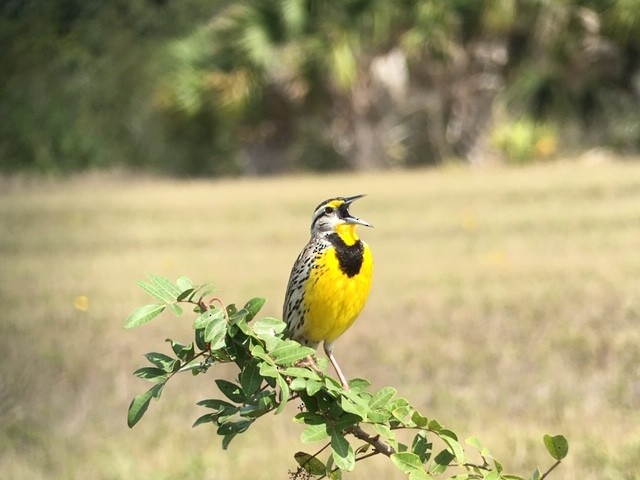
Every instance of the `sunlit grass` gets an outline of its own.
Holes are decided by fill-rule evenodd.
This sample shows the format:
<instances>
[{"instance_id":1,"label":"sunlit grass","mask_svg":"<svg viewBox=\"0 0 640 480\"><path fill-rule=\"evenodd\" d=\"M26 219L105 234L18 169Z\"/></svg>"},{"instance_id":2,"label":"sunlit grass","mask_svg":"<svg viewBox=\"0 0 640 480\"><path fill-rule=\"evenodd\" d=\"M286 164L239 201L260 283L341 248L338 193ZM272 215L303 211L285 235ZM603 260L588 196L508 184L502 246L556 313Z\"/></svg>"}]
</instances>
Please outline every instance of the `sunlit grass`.
<instances>
[{"instance_id":1,"label":"sunlit grass","mask_svg":"<svg viewBox=\"0 0 640 480\"><path fill-rule=\"evenodd\" d=\"M477 435L513 471L523 474L547 458L540 437L545 433L564 433L570 441L570 455L554 478L637 478L640 431L640 163L616 163L587 167L573 162L513 169L473 170L461 168L372 174L215 181L177 181L84 176L72 180L18 184L5 179L0 186L0 303L3 313L0 322L0 469L7 478L196 479L286 478L301 429L286 414L263 421L221 453L215 432L207 427L189 428L200 413L194 402L212 394L212 379L184 377L167 386L161 402L153 403L145 419L131 431L126 426L126 409L132 397L147 385L130 374L144 363L143 352L165 349L165 337L189 339L191 320L167 316L134 331L123 331L123 321L133 308L148 300L134 283L148 272L173 277L185 273L197 282L213 281L225 302L243 302L253 295L269 298L262 314L278 316L291 264L307 239L311 209L330 195L369 193L352 211L376 226L361 233L373 248L376 268L370 301L355 326L338 342L335 351L347 375L370 378L375 386L394 385L427 415L466 435ZM375 460L353 477L401 478L385 460Z\"/></svg>"}]
</instances>

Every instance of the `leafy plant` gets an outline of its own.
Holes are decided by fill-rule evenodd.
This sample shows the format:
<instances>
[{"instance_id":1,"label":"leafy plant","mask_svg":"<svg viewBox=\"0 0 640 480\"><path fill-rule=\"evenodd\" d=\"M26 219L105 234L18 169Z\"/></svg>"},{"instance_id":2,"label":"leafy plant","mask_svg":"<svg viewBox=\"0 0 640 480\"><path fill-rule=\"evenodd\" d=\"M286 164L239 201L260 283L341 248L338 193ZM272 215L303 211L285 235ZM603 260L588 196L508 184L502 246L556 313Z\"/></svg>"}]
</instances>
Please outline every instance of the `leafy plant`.
<instances>
[{"instance_id":1,"label":"leafy plant","mask_svg":"<svg viewBox=\"0 0 640 480\"><path fill-rule=\"evenodd\" d=\"M341 479L344 472L353 470L357 462L376 455L384 455L411 480L425 480L441 476L463 479L523 479L518 476L505 473L503 466L476 437L465 439L467 452L456 433L419 412L390 385L373 392L369 380L357 378L350 380L348 390L326 373L327 360L315 357L315 350L287 338L285 322L271 317L254 319L266 300L253 297L241 309L232 304L226 306L216 297L208 298L214 289L209 285L195 285L187 277L179 277L176 283L155 275L149 275L149 281L139 283L140 287L160 302L136 308L126 320L125 328L137 327L152 320L168 308L178 315L184 314L183 306L189 306L197 316L193 324L194 340L186 344L167 338L173 354L150 352L145 355L151 365L137 369L133 375L153 383L152 387L135 397L128 408L128 427L136 425L146 412L152 399L159 399L166 384L176 374L190 372L195 376L207 373L219 363L234 363L239 369L234 382L219 378L215 380L220 395L197 402L207 411L196 420L193 426L212 424L222 438L222 448L227 449L234 438L248 430L255 421L268 413L281 414L288 402L299 402L299 409L294 420L303 426L300 439L303 444L321 442L322 446L311 453L299 450L293 457L299 466L289 472L292 479L328 478ZM530 480L541 480L559 465L568 452L568 443L563 436L544 435L544 444L555 461L544 473L537 467L530 476Z\"/></svg>"}]
</instances>

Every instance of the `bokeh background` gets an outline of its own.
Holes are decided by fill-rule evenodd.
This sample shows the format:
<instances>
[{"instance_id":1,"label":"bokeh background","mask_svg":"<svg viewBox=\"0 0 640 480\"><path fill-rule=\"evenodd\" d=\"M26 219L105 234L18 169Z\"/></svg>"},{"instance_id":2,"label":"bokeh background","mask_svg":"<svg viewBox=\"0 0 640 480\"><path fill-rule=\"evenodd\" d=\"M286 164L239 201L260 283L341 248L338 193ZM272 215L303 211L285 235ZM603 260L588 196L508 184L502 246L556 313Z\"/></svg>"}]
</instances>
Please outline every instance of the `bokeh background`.
<instances>
[{"instance_id":1,"label":"bokeh background","mask_svg":"<svg viewBox=\"0 0 640 480\"><path fill-rule=\"evenodd\" d=\"M640 479L640 122L640 4L639 0L340 1L289 0L232 2L211 0L49 1L0 1L0 472L2 477L21 479L285 479L299 445L300 426L289 421L295 409L260 422L223 452L212 427L190 428L201 412L194 402L217 395L212 376L177 378L132 431L125 426L128 402L148 385L131 375L149 351L167 351L166 337L189 341L192 319L165 316L132 332L122 329L127 314L148 300L135 283L147 273L214 283L224 302L241 304L255 295L268 298L263 314L279 317L290 266L307 239L311 211L323 198L367 192L352 211L376 226L360 232L373 248L376 268L371 298L360 319L335 347L346 375L369 378L375 388L392 384L429 418L435 418L463 436L478 436L511 471L525 476L550 462L541 441L543 433L567 435L570 454L551 478ZM383 458L359 464L353 478L404 478Z\"/></svg>"}]
</instances>

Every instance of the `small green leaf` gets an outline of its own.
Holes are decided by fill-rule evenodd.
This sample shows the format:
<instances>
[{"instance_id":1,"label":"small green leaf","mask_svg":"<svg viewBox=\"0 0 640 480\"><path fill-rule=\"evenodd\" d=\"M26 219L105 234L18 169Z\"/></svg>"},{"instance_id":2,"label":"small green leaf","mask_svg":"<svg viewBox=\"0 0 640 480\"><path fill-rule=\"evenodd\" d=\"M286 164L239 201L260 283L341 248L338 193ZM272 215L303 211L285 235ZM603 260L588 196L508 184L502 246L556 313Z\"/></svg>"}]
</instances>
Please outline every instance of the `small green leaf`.
<instances>
[{"instance_id":1,"label":"small green leaf","mask_svg":"<svg viewBox=\"0 0 640 480\"><path fill-rule=\"evenodd\" d=\"M221 349L225 346L225 338L227 331L227 323L224 318L216 316L212 320L206 327L204 333L204 341L210 343L210 349L213 351Z\"/></svg>"},{"instance_id":2,"label":"small green leaf","mask_svg":"<svg viewBox=\"0 0 640 480\"><path fill-rule=\"evenodd\" d=\"M326 474L326 466L316 457L304 452L299 451L294 454L294 457L297 463L307 472L311 475L319 476Z\"/></svg>"},{"instance_id":3,"label":"small green leaf","mask_svg":"<svg viewBox=\"0 0 640 480\"><path fill-rule=\"evenodd\" d=\"M224 320L224 310L214 307L202 313L195 321L192 327L197 330L198 329L206 328L211 322L217 321Z\"/></svg>"},{"instance_id":4,"label":"small green leaf","mask_svg":"<svg viewBox=\"0 0 640 480\"><path fill-rule=\"evenodd\" d=\"M132 401L128 410L127 423L130 429L140 420L147 410L150 402L151 398L159 398L165 383L161 383L154 386L145 392L136 396Z\"/></svg>"},{"instance_id":5,"label":"small green leaf","mask_svg":"<svg viewBox=\"0 0 640 480\"><path fill-rule=\"evenodd\" d=\"M222 446L223 450L227 450L230 444L233 439L238 434L234 432L226 435L223 437Z\"/></svg>"},{"instance_id":6,"label":"small green leaf","mask_svg":"<svg viewBox=\"0 0 640 480\"><path fill-rule=\"evenodd\" d=\"M180 362L177 360L162 353L156 352L151 352L144 355L152 364L168 373L172 373L180 367Z\"/></svg>"},{"instance_id":7,"label":"small green leaf","mask_svg":"<svg viewBox=\"0 0 640 480\"><path fill-rule=\"evenodd\" d=\"M539 468L536 468L532 474L530 478L530 480L541 480L542 474Z\"/></svg>"},{"instance_id":8,"label":"small green leaf","mask_svg":"<svg viewBox=\"0 0 640 480\"><path fill-rule=\"evenodd\" d=\"M150 321L156 317L163 312L167 305L157 304L151 304L149 305L145 305L137 308L130 314L125 323L125 328L128 329L136 327L141 325Z\"/></svg>"},{"instance_id":9,"label":"small green leaf","mask_svg":"<svg viewBox=\"0 0 640 480\"><path fill-rule=\"evenodd\" d=\"M336 466L342 470L349 471L353 470L355 463L355 455L353 449L347 440L341 432L331 429L331 440L332 456Z\"/></svg>"},{"instance_id":10,"label":"small green leaf","mask_svg":"<svg viewBox=\"0 0 640 480\"><path fill-rule=\"evenodd\" d=\"M220 425L217 431L218 435L228 435L234 433L242 433L248 429L254 421L254 419L242 419L235 421L229 421Z\"/></svg>"},{"instance_id":11,"label":"small green leaf","mask_svg":"<svg viewBox=\"0 0 640 480\"><path fill-rule=\"evenodd\" d=\"M277 384L280 389L280 403L275 412L276 415L280 414L284 409L289 399L290 393L289 388L284 378L279 374L275 377Z\"/></svg>"},{"instance_id":12,"label":"small green leaf","mask_svg":"<svg viewBox=\"0 0 640 480\"><path fill-rule=\"evenodd\" d=\"M459 442L455 439L448 435L443 435L441 431L440 437L448 446L453 454L456 460L460 465L464 464L464 451L462 447Z\"/></svg>"},{"instance_id":13,"label":"small green leaf","mask_svg":"<svg viewBox=\"0 0 640 480\"><path fill-rule=\"evenodd\" d=\"M215 414L209 414L211 413L203 415L196 420L192 426L192 428L206 423L210 423L214 422L217 417Z\"/></svg>"},{"instance_id":14,"label":"small green leaf","mask_svg":"<svg viewBox=\"0 0 640 480\"><path fill-rule=\"evenodd\" d=\"M289 367L282 370L282 374L289 377L297 378L301 378L315 380L319 381L320 379L319 374L310 368L293 367Z\"/></svg>"},{"instance_id":15,"label":"small green leaf","mask_svg":"<svg viewBox=\"0 0 640 480\"><path fill-rule=\"evenodd\" d=\"M272 357L277 365L291 365L297 361L301 360L316 352L311 348L302 346L298 343L290 340L287 340L270 352L271 357Z\"/></svg>"},{"instance_id":16,"label":"small green leaf","mask_svg":"<svg viewBox=\"0 0 640 480\"><path fill-rule=\"evenodd\" d=\"M428 441L426 437L426 432L423 431L419 431L414 438L413 443L412 441L411 451L417 455L420 459L423 464L429 459L429 457L431 445Z\"/></svg>"},{"instance_id":17,"label":"small green leaf","mask_svg":"<svg viewBox=\"0 0 640 480\"><path fill-rule=\"evenodd\" d=\"M258 361L255 359L248 363L240 375L240 383L244 394L248 397L254 394L259 388L264 378L260 374L260 369Z\"/></svg>"},{"instance_id":18,"label":"small green leaf","mask_svg":"<svg viewBox=\"0 0 640 480\"><path fill-rule=\"evenodd\" d=\"M168 279L157 275L151 274L146 275L157 287L165 292L167 298L171 301L175 301L180 293L181 293L181 289L180 289Z\"/></svg>"},{"instance_id":19,"label":"small green leaf","mask_svg":"<svg viewBox=\"0 0 640 480\"><path fill-rule=\"evenodd\" d=\"M216 379L215 382L220 390L226 397L232 401L237 403L241 403L245 401L245 396L242 392L240 386L230 382L223 379Z\"/></svg>"},{"instance_id":20,"label":"small green leaf","mask_svg":"<svg viewBox=\"0 0 640 480\"><path fill-rule=\"evenodd\" d=\"M412 415L411 420L415 423L417 427L424 427L428 425L429 421L429 420L418 412L414 411Z\"/></svg>"},{"instance_id":21,"label":"small green leaf","mask_svg":"<svg viewBox=\"0 0 640 480\"><path fill-rule=\"evenodd\" d=\"M386 407L393 397L397 394L397 390L392 387L384 387L375 394L369 403L369 407L372 409L377 409Z\"/></svg>"},{"instance_id":22,"label":"small green leaf","mask_svg":"<svg viewBox=\"0 0 640 480\"><path fill-rule=\"evenodd\" d=\"M149 283L142 281L137 281L138 286L148 294L158 300L166 304L173 302L177 298L169 294L165 289L161 288L154 283Z\"/></svg>"},{"instance_id":23,"label":"small green leaf","mask_svg":"<svg viewBox=\"0 0 640 480\"><path fill-rule=\"evenodd\" d=\"M561 460L565 458L568 452L568 443L565 437L561 435L552 436L550 435L544 435L543 439L546 447L552 457L557 460Z\"/></svg>"},{"instance_id":24,"label":"small green leaf","mask_svg":"<svg viewBox=\"0 0 640 480\"><path fill-rule=\"evenodd\" d=\"M322 382L314 380L308 380L306 384L306 389L307 395L312 396L313 396L325 386Z\"/></svg>"},{"instance_id":25,"label":"small green leaf","mask_svg":"<svg viewBox=\"0 0 640 480\"><path fill-rule=\"evenodd\" d=\"M428 476L427 472L423 469L419 470L416 470L412 471L409 475L409 480L432 480L432 478L429 474ZM462 480L462 478L458 479L455 480Z\"/></svg>"},{"instance_id":26,"label":"small green leaf","mask_svg":"<svg viewBox=\"0 0 640 480\"><path fill-rule=\"evenodd\" d=\"M360 378L354 378L348 381L348 383L349 387L352 392L359 393L364 392L371 384L368 380Z\"/></svg>"},{"instance_id":27,"label":"small green leaf","mask_svg":"<svg viewBox=\"0 0 640 480\"><path fill-rule=\"evenodd\" d=\"M250 322L264 305L267 299L257 297L250 300L245 304L244 309L248 311L246 318L246 322Z\"/></svg>"},{"instance_id":28,"label":"small green leaf","mask_svg":"<svg viewBox=\"0 0 640 480\"><path fill-rule=\"evenodd\" d=\"M179 302L184 300L188 297L194 293L195 289L193 288L189 288L185 290L175 299Z\"/></svg>"},{"instance_id":29,"label":"small green leaf","mask_svg":"<svg viewBox=\"0 0 640 480\"><path fill-rule=\"evenodd\" d=\"M176 284L179 289L183 292L188 289L192 289L194 286L193 282L187 277L185 276L179 276L177 279Z\"/></svg>"},{"instance_id":30,"label":"small green leaf","mask_svg":"<svg viewBox=\"0 0 640 480\"><path fill-rule=\"evenodd\" d=\"M329 437L329 433L327 432L327 428L326 424L322 423L323 424L312 425L308 426L301 434L301 442L305 443L309 443L321 441Z\"/></svg>"},{"instance_id":31,"label":"small green leaf","mask_svg":"<svg viewBox=\"0 0 640 480\"><path fill-rule=\"evenodd\" d=\"M277 369L275 365L268 363L265 362L260 364L260 368L259 371L261 376L266 377L276 378L280 376Z\"/></svg>"},{"instance_id":32,"label":"small green leaf","mask_svg":"<svg viewBox=\"0 0 640 480\"><path fill-rule=\"evenodd\" d=\"M424 471L421 460L416 454L409 452L400 452L391 454L391 459L398 469L405 473L409 474L416 471Z\"/></svg>"},{"instance_id":33,"label":"small green leaf","mask_svg":"<svg viewBox=\"0 0 640 480\"><path fill-rule=\"evenodd\" d=\"M361 420L366 419L369 412L369 410L367 406L358 405L346 397L342 397L340 404L343 410L350 413L355 414Z\"/></svg>"},{"instance_id":34,"label":"small green leaf","mask_svg":"<svg viewBox=\"0 0 640 480\"><path fill-rule=\"evenodd\" d=\"M176 316L179 316L183 314L183 308L178 305L174 303L170 304L169 305L170 308Z\"/></svg>"},{"instance_id":35,"label":"small green leaf","mask_svg":"<svg viewBox=\"0 0 640 480\"><path fill-rule=\"evenodd\" d=\"M216 410L219 412L226 412L229 414L237 413L238 407L237 406L223 400L217 399L208 399L197 402L197 405Z\"/></svg>"},{"instance_id":36,"label":"small green leaf","mask_svg":"<svg viewBox=\"0 0 640 480\"><path fill-rule=\"evenodd\" d=\"M166 341L169 342L173 351L177 356L180 359L185 362L189 362L195 357L195 353L194 344L190 343L189 345L185 345L168 338Z\"/></svg>"},{"instance_id":37,"label":"small green leaf","mask_svg":"<svg viewBox=\"0 0 640 480\"><path fill-rule=\"evenodd\" d=\"M265 317L257 320L252 324L253 329L256 334L261 335L268 335L272 336L283 331L286 327L286 323L281 320L275 318L269 317Z\"/></svg>"},{"instance_id":38,"label":"small green leaf","mask_svg":"<svg viewBox=\"0 0 640 480\"><path fill-rule=\"evenodd\" d=\"M153 367L143 367L136 370L133 375L139 378L158 383L166 381L167 377L167 372L161 368Z\"/></svg>"},{"instance_id":39,"label":"small green leaf","mask_svg":"<svg viewBox=\"0 0 640 480\"><path fill-rule=\"evenodd\" d=\"M454 454L445 449L440 452L434 457L432 466L430 469L430 473L438 474L444 472L455 458Z\"/></svg>"},{"instance_id":40,"label":"small green leaf","mask_svg":"<svg viewBox=\"0 0 640 480\"><path fill-rule=\"evenodd\" d=\"M488 472L483 478L483 480L501 480L502 477L501 476L499 471L495 470Z\"/></svg>"}]
</instances>

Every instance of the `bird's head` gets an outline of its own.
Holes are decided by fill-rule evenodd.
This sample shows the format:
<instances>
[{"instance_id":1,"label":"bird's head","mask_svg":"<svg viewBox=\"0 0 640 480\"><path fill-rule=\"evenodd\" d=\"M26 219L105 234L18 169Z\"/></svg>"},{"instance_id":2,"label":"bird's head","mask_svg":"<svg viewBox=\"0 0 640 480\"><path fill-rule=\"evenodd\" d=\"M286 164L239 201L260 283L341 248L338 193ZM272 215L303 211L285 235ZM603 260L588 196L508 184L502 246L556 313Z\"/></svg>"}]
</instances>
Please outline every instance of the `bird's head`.
<instances>
[{"instance_id":1,"label":"bird's head","mask_svg":"<svg viewBox=\"0 0 640 480\"><path fill-rule=\"evenodd\" d=\"M358 225L373 227L369 223L357 217L350 214L349 209L350 205L356 200L363 197L365 195L357 195L349 197L340 197L329 199L324 201L316 207L312 217L311 232L312 235L319 235L336 232L343 236L348 236L353 237L357 240L355 233L355 226Z\"/></svg>"}]
</instances>

